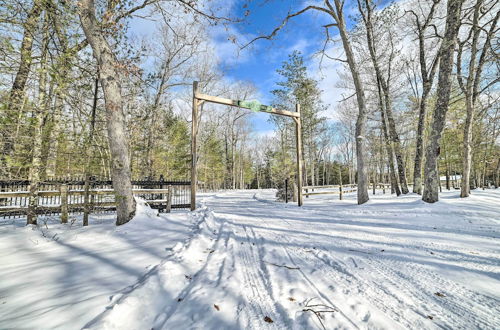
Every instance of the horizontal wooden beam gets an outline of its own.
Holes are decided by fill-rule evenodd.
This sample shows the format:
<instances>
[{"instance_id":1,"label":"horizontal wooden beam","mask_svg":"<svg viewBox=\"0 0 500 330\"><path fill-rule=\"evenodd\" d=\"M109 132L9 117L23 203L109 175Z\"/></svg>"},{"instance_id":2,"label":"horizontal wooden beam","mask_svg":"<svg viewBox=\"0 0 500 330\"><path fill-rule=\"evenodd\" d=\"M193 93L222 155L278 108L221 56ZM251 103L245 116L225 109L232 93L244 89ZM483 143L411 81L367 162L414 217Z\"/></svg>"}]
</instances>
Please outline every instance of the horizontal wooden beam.
<instances>
[{"instance_id":1,"label":"horizontal wooden beam","mask_svg":"<svg viewBox=\"0 0 500 330\"><path fill-rule=\"evenodd\" d=\"M170 189L133 189L133 195L142 194L167 194ZM10 198L29 197L30 193L27 191L19 191L17 192L0 192L0 198ZM100 189L98 190L90 190L89 193L91 195L114 195L114 189ZM60 191L40 191L36 194L40 197L47 197L58 196L61 194ZM81 196L85 195L85 190L70 190L67 195L76 196Z\"/></svg>"},{"instance_id":2,"label":"horizontal wooden beam","mask_svg":"<svg viewBox=\"0 0 500 330\"><path fill-rule=\"evenodd\" d=\"M326 192L313 192L303 193L304 196L319 195L337 194L339 194L339 191L330 191ZM343 193L349 193L354 192L358 189L352 188L354 189L343 190Z\"/></svg>"},{"instance_id":3,"label":"horizontal wooden beam","mask_svg":"<svg viewBox=\"0 0 500 330\"><path fill-rule=\"evenodd\" d=\"M195 94L196 99L214 103L224 105L237 107L241 108L250 109L250 108L242 106L240 100L235 100L199 93ZM294 118L300 118L300 113L268 107L264 107L259 111L263 112L291 117Z\"/></svg>"},{"instance_id":4,"label":"horizontal wooden beam","mask_svg":"<svg viewBox=\"0 0 500 330\"><path fill-rule=\"evenodd\" d=\"M322 186L304 186L303 189L320 189L335 188L339 188L339 185L324 185ZM355 184L346 184L341 186L344 188L353 187L358 186Z\"/></svg>"}]
</instances>

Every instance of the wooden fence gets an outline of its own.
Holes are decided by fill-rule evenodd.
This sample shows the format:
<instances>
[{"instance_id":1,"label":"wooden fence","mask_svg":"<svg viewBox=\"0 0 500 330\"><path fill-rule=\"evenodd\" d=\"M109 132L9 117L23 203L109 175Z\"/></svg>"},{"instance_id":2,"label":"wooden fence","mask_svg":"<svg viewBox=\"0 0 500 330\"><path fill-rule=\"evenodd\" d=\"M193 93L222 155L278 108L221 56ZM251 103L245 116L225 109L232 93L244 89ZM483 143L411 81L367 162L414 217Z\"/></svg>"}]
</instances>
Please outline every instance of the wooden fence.
<instances>
[{"instance_id":1,"label":"wooden fence","mask_svg":"<svg viewBox=\"0 0 500 330\"><path fill-rule=\"evenodd\" d=\"M30 204L29 180L18 180L0 181L0 219L4 218L21 217L31 212L32 214L43 215L61 214L62 221L70 213L74 214L87 212L94 213L112 212L116 209L115 198L111 180L90 180L88 189L85 189L85 180L52 180L41 182L35 195L35 203ZM134 195L146 200L151 207L157 209L161 212L168 212L172 209L190 209L190 181L138 180L132 182Z\"/></svg>"},{"instance_id":2,"label":"wooden fence","mask_svg":"<svg viewBox=\"0 0 500 330\"><path fill-rule=\"evenodd\" d=\"M303 195L307 198L314 195L334 195L338 194L341 201L343 197L343 194L348 193L357 192L357 184L349 184L347 185L335 185L313 186L303 186ZM377 184L372 184L373 194L375 194L375 189L382 189L384 194L387 187L390 191L390 184L379 183ZM315 191L317 190L321 190L323 189L332 189L327 191Z\"/></svg>"}]
</instances>

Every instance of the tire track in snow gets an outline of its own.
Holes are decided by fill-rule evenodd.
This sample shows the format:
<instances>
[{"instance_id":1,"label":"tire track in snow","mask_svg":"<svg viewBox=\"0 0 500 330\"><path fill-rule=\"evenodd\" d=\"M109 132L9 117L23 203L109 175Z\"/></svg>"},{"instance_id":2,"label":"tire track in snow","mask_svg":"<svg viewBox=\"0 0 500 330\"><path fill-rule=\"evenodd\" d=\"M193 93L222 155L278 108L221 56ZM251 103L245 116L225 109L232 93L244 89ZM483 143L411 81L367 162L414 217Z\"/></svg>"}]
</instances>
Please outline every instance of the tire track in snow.
<instances>
[{"instance_id":1,"label":"tire track in snow","mask_svg":"<svg viewBox=\"0 0 500 330\"><path fill-rule=\"evenodd\" d=\"M429 305L424 308L429 314L436 315L437 309L442 317L446 326L451 324L455 327L459 327L464 320L464 316L468 314L467 324L464 328L477 327L488 328L488 323L484 320L496 320L494 324L499 324L498 317L498 299L469 290L459 283L449 281L419 265L414 263L410 265L406 262L400 262L384 257L384 262L368 256L369 263L380 276L396 288L395 291L374 281L370 285L377 287L382 292L393 297L402 304L410 308L417 314L425 318L426 316L420 309L404 303L399 297L403 291L407 296L405 300L409 301L416 299L415 303L422 306ZM437 298L433 292L426 292L428 283L433 283L454 294L444 299ZM491 271L491 267L486 266L468 256L458 256L458 260L466 260L475 264L478 270ZM394 214L397 210L378 211L365 210L356 212L356 215L371 215ZM454 233L447 233L447 239L453 240L453 237L459 237L472 234L467 231L449 227ZM432 232L433 226L419 226L415 225L405 230L427 230ZM325 216L331 219L331 215L311 208L312 214ZM416 248L399 239L397 244L401 244L401 248ZM482 238L491 240L491 232L484 232ZM435 248L431 243L422 242L422 247L431 246ZM388 245L393 244L395 235L391 235ZM342 226L349 226L349 223L342 219ZM372 299L378 295L368 295L367 298ZM456 247L450 245L449 250L454 251ZM376 227L389 227L391 226L382 224ZM397 316L399 311L393 311L393 315ZM352 215L351 211L347 214L344 210L345 215ZM351 224L356 227L356 220ZM473 309L477 315L470 313ZM334 225L337 219L332 219ZM435 326L440 321L436 320ZM471 230L477 230L473 226ZM417 272L412 268L418 268ZM491 261L492 267L495 263ZM479 234L474 232L474 236Z\"/></svg>"},{"instance_id":2,"label":"tire track in snow","mask_svg":"<svg viewBox=\"0 0 500 330\"><path fill-rule=\"evenodd\" d=\"M273 222L271 227L265 217L252 216L252 214L261 213L263 208L269 209L269 215L274 216L276 204L259 202L261 206L244 207L246 215L243 220L249 224L260 222L270 230L256 229L261 241L265 239L274 241L289 257L291 263L305 269L323 262L327 267L314 267L316 274L313 279L309 279L309 275L302 272L305 282L312 281L316 291L311 285L311 290L322 294L331 301L335 301L330 294L320 289L321 285L326 285L325 279L333 279L339 283L339 288L361 297L392 319L406 328L493 328L499 328L498 311L498 299L469 290L461 284L445 278L418 263L400 260L396 257L384 255L360 255L353 253L344 260L335 257L333 253L325 249L319 249L315 256L302 249L289 247L298 244L306 246L311 244L306 239L313 241L315 245L331 246L331 242L325 242L325 232L335 233L336 220L343 230L351 228L356 235L352 237L345 236L336 241L335 247L347 250L354 247L374 253L373 246L368 247L361 240L377 244L396 244L400 250L416 249L423 254L428 247L431 251L437 247L427 242L415 242L411 240L398 238L398 233L391 232L388 236L381 233L365 233L355 232L360 221L347 221L332 214L310 209L310 217L315 226L310 228L309 234L301 234L296 231L297 227L284 219L282 223ZM479 233L475 228L471 228L474 233L452 227L441 228L452 232L445 232L444 240L459 239L466 236L479 237L484 240L492 240L489 232ZM385 228L403 231L433 231L431 226L415 226L406 224L401 228L396 225L383 224L379 226L363 226L369 230L373 228L381 230ZM440 288L446 288L447 298L435 297L429 283ZM457 263L464 259L477 264L478 270L482 267L480 259L457 255ZM331 219L331 223L314 223L314 218ZM460 252L456 246L447 245L441 249ZM367 210L353 216L365 215L369 216L377 213ZM285 236L280 232L290 228L290 236ZM432 321L427 319L428 314L436 318ZM378 213L393 214L397 210ZM354 269L363 266L364 272ZM353 265L347 264L346 260L352 260ZM348 211L341 214L349 217ZM318 280L325 282L318 286ZM286 208L282 208L286 212L291 212ZM245 226L245 235L249 237ZM352 241L359 238L360 242ZM273 297L272 289L269 295ZM231 215L230 209L226 214Z\"/></svg>"},{"instance_id":3,"label":"tire track in snow","mask_svg":"<svg viewBox=\"0 0 500 330\"><path fill-rule=\"evenodd\" d=\"M496 320L497 326L500 326L498 311L498 302L488 297L471 291L459 284L445 279L438 275L424 268L417 264L410 264L387 258L382 263L382 259L368 258L370 267L376 272L390 282L391 286L379 286L383 289L385 288L389 294L396 295L402 292L406 292L417 303L425 309L428 315L439 316L435 320L436 324L441 323L440 325L445 328L451 327L455 329L469 329L478 327L484 329L490 328L486 320ZM429 282L437 287L436 291L444 292L447 297L438 297L427 289ZM406 274L412 274L412 277ZM474 309L474 313L470 312Z\"/></svg>"},{"instance_id":4,"label":"tire track in snow","mask_svg":"<svg viewBox=\"0 0 500 330\"><path fill-rule=\"evenodd\" d=\"M255 246L255 237L250 236L246 226L242 225L246 240L246 244L241 245L236 260L242 263L241 267L243 278L243 287L249 289L250 295L247 300L247 309L244 310L248 317L248 323L244 328L258 329L265 328L286 329L285 321L277 310L274 300L267 283L263 279L263 273L261 261L259 254ZM271 317L275 322L271 324L265 323L264 319L265 315Z\"/></svg>"},{"instance_id":5,"label":"tire track in snow","mask_svg":"<svg viewBox=\"0 0 500 330\"><path fill-rule=\"evenodd\" d=\"M391 315L394 320L400 323L406 328L410 328L417 324L408 322L405 318L400 317L401 310L390 305L388 309L386 305L387 299L381 298L380 294L387 294L382 288L371 294L367 294L366 291L371 289L367 282L361 278L348 271L349 266L342 261L329 255L329 261L316 255L315 256L319 261L327 266L327 268L321 267L315 267L314 269L323 275L319 278L326 279L333 278L337 280L337 284L342 283L343 290L348 294L353 291L360 294L367 300L372 302L386 313ZM299 249L290 249L281 244L282 249L283 249L294 266L307 266L314 265L314 261L307 254L300 254ZM337 309L352 326L359 328L342 310L338 305L333 303L333 299L324 294L303 271L299 270L304 279L312 290L326 302ZM281 234L274 234L275 241L285 243L289 246L291 242L288 238ZM262 216L255 219L257 219L264 223L268 227L268 222ZM350 246L356 245L362 248L362 244L350 242L347 238L345 241L350 243ZM323 230L328 230L327 225L321 225L319 229L323 232ZM301 263L295 261L292 255L302 261ZM399 303L403 303L397 296L393 296ZM420 318L426 316L416 312ZM247 208L249 214L253 213L251 209ZM315 232L311 232L309 236L313 236ZM291 227L291 223L287 222L288 227ZM332 267L332 262L337 266Z\"/></svg>"},{"instance_id":6,"label":"tire track in snow","mask_svg":"<svg viewBox=\"0 0 500 330\"><path fill-rule=\"evenodd\" d=\"M275 241L280 247L293 265L300 269L297 269L301 276L304 280L306 284L312 291L316 293L317 297L325 304L335 308L338 311L335 313L340 313L345 323L354 328L359 329L359 328L342 310L338 305L333 302L334 300L319 289L314 283L303 271L298 265L292 257L289 251L290 249L286 247L283 243L286 243L286 245L290 245L291 242L283 235L279 234L273 234ZM259 220L267 226L265 227L269 227L268 223L265 218L259 217L254 218ZM247 211L251 214L253 213L251 209L247 207ZM287 221L285 221L289 227L293 226Z\"/></svg>"}]
</instances>

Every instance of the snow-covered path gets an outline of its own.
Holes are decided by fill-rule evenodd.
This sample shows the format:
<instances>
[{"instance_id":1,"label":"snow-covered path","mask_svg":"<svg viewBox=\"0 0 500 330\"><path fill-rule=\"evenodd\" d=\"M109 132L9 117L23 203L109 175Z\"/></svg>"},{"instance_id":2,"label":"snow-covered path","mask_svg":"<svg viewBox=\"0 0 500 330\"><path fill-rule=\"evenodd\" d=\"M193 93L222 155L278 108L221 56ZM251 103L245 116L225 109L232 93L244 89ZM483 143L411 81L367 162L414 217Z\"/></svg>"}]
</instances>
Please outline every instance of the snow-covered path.
<instances>
[{"instance_id":1,"label":"snow-covered path","mask_svg":"<svg viewBox=\"0 0 500 330\"><path fill-rule=\"evenodd\" d=\"M452 193L446 194L441 203L433 205L423 204L416 195L397 199L381 196L363 206L355 206L352 201L307 200L303 210L291 205L286 207L269 201L273 195L243 191L217 195L205 200L206 205L214 211L214 216L223 226L206 269L197 276L196 283L179 304L176 313L163 323L163 328L211 328L232 327L256 329L269 328L308 328L314 325L321 327L320 320L327 329L338 328L451 328L455 329L500 328L500 246L499 242L500 198L498 193L479 192L468 201L457 199ZM265 321L266 316L273 320L272 324ZM313 311L326 311L317 315Z\"/></svg>"},{"instance_id":2,"label":"snow-covered path","mask_svg":"<svg viewBox=\"0 0 500 330\"><path fill-rule=\"evenodd\" d=\"M125 324L130 328L179 329L307 329L311 328L342 329L427 329L438 328L461 329L500 329L500 249L499 238L500 191L485 191L477 191L469 200L459 199L456 192L444 192L441 202L433 205L425 204L415 194L398 198L380 194L363 206L356 206L352 195L343 201L310 198L302 209L273 202L273 192L241 191L215 194L202 199L206 227L178 254L177 263L163 268L163 273L148 279L149 288L135 290L119 303L104 312L88 327L118 329Z\"/></svg>"}]
</instances>

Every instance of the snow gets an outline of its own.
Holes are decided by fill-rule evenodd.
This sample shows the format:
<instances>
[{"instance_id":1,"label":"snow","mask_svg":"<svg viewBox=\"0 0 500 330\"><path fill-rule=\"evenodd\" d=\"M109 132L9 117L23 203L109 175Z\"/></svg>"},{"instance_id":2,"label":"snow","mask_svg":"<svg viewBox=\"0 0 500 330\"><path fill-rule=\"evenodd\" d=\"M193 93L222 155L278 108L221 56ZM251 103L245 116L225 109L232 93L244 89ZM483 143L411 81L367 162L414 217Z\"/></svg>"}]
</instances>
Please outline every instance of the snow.
<instances>
[{"instance_id":1,"label":"snow","mask_svg":"<svg viewBox=\"0 0 500 330\"><path fill-rule=\"evenodd\" d=\"M89 227L81 227L81 218L79 224L58 224L54 218L39 218L40 227L24 226L26 219L0 220L0 329L27 329L55 329L81 328L94 317L103 311L103 307L116 300L126 287L130 286L156 265L173 253L172 249L175 245L185 241L196 229L198 218L191 216L187 213L174 213L157 217L155 211L139 203L136 217L129 223L120 227L114 226L114 218L112 214L91 217Z\"/></svg>"},{"instance_id":2,"label":"snow","mask_svg":"<svg viewBox=\"0 0 500 330\"><path fill-rule=\"evenodd\" d=\"M49 223L47 227L24 227L17 223L0 225L0 328L177 329L336 329L427 329L442 328L465 329L500 329L500 190L475 190L470 198L460 199L458 191L443 192L438 203L426 204L415 193L397 198L379 191L367 204L357 206L354 194L346 194L341 202L336 194L306 197L304 207L274 202L274 190L237 191L203 194L198 210L158 216L145 205L141 205L137 216L130 224L115 228L107 217L96 217L87 228Z\"/></svg>"},{"instance_id":3,"label":"snow","mask_svg":"<svg viewBox=\"0 0 500 330\"><path fill-rule=\"evenodd\" d=\"M450 175L449 178L451 180L459 180L461 179L461 175ZM440 179L440 181L446 181L446 176L441 176Z\"/></svg>"}]
</instances>

